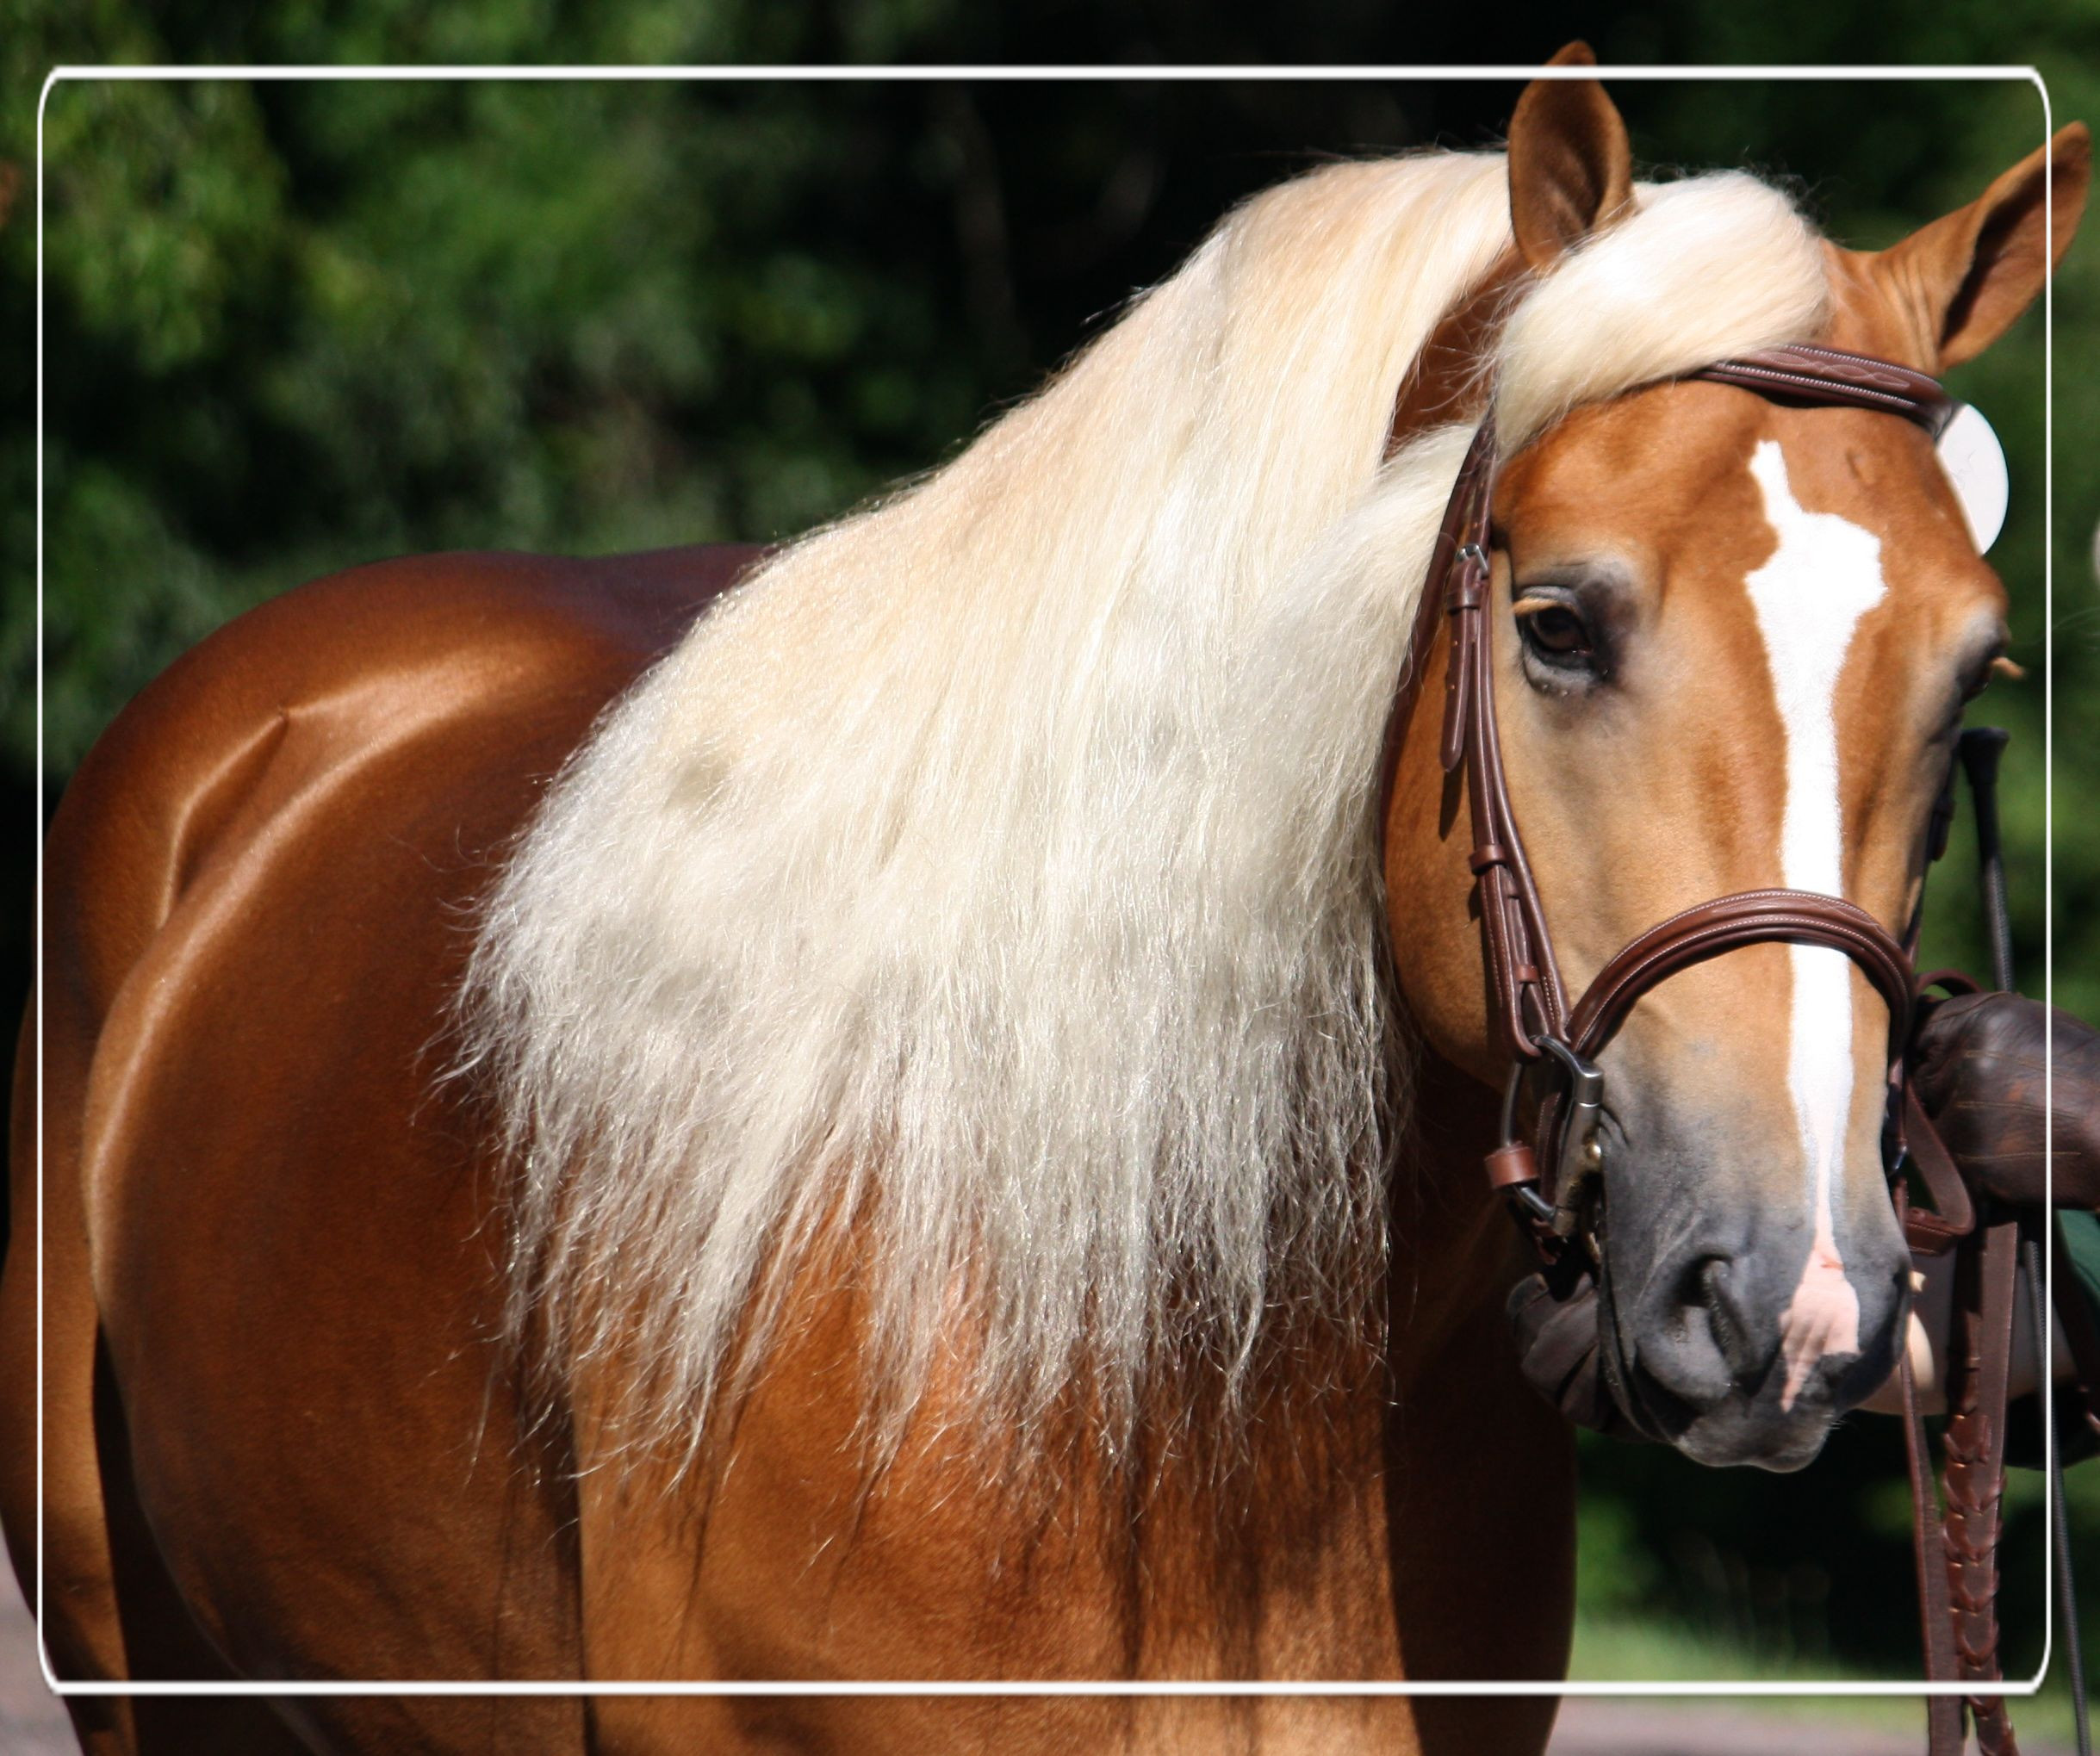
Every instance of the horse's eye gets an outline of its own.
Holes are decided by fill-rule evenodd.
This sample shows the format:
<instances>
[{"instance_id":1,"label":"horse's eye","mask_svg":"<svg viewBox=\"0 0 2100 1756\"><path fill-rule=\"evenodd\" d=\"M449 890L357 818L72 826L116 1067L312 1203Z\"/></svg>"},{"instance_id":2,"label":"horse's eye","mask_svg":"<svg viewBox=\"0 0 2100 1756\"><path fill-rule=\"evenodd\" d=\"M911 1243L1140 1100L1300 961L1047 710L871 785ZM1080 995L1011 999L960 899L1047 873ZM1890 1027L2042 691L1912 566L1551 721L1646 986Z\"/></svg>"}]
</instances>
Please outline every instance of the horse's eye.
<instances>
[{"instance_id":1,"label":"horse's eye","mask_svg":"<svg viewBox=\"0 0 2100 1756\"><path fill-rule=\"evenodd\" d=\"M1519 630L1528 647L1547 661L1566 664L1585 661L1593 656L1594 648L1590 630L1580 614L1566 605L1550 599L1525 599L1513 606Z\"/></svg>"}]
</instances>

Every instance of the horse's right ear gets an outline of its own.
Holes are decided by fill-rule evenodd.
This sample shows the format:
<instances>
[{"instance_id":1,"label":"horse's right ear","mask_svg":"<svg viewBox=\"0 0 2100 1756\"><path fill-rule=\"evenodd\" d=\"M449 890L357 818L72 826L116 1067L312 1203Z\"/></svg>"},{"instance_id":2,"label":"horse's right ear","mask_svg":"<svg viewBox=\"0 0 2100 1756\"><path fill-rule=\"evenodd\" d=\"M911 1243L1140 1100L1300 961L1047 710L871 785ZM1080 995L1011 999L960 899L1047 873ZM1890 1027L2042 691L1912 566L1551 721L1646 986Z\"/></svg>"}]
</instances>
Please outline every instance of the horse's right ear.
<instances>
[{"instance_id":1,"label":"horse's right ear","mask_svg":"<svg viewBox=\"0 0 2100 1756\"><path fill-rule=\"evenodd\" d=\"M1536 79L1523 91L1511 120L1507 158L1513 228L1519 250L1533 270L1544 270L1581 239L1615 220L1631 202L1631 149L1623 120L1600 84L1593 79ZM1566 46L1546 64L1550 66L1594 66L1596 59L1587 44L1578 41Z\"/></svg>"}]
</instances>

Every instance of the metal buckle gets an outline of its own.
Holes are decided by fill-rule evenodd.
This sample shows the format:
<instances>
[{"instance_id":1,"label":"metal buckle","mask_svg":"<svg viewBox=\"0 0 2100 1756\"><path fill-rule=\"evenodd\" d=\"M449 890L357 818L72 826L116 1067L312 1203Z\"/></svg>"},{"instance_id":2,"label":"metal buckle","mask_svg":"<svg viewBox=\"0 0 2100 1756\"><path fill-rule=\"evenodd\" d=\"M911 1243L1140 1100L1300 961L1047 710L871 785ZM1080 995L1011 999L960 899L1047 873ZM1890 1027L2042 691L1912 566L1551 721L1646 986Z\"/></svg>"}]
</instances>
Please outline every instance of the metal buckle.
<instances>
[{"instance_id":1,"label":"metal buckle","mask_svg":"<svg viewBox=\"0 0 2100 1756\"><path fill-rule=\"evenodd\" d=\"M1569 1076L1570 1101L1574 1109L1591 1112L1583 1120L1593 1129L1600 1108L1606 1079L1600 1070L1575 1052L1569 1045L1551 1034L1541 1033L1537 1039L1538 1046L1560 1063Z\"/></svg>"},{"instance_id":2,"label":"metal buckle","mask_svg":"<svg viewBox=\"0 0 2100 1756\"><path fill-rule=\"evenodd\" d=\"M1556 1199L1549 1224L1555 1233L1563 1238L1574 1236L1581 1223L1581 1202L1585 1186L1601 1170L1601 1151L1595 1138L1605 1088L1605 1077L1600 1070L1556 1036L1542 1033L1537 1039L1538 1047L1562 1066L1568 1077L1569 1113L1560 1132L1561 1148L1552 1165ZM1574 1174L1563 1177L1562 1162L1570 1143L1583 1157Z\"/></svg>"},{"instance_id":3,"label":"metal buckle","mask_svg":"<svg viewBox=\"0 0 2100 1756\"><path fill-rule=\"evenodd\" d=\"M1559 1136L1563 1144L1572 1139L1592 1154L1589 1166L1563 1182L1558 1153L1541 1171L1552 1176L1559 1201L1549 1201L1535 1185L1515 1185L1504 1190L1538 1226L1563 1239L1574 1235L1580 1219L1574 1201L1582 1186L1596 1170L1594 1139L1605 1087L1603 1071L1551 1033L1539 1031L1534 1038L1538 1047L1566 1073L1569 1108ZM1501 1110L1501 1136L1506 1142L1519 1139L1518 1114L1527 1064L1520 1059L1513 1064L1504 1089Z\"/></svg>"}]
</instances>

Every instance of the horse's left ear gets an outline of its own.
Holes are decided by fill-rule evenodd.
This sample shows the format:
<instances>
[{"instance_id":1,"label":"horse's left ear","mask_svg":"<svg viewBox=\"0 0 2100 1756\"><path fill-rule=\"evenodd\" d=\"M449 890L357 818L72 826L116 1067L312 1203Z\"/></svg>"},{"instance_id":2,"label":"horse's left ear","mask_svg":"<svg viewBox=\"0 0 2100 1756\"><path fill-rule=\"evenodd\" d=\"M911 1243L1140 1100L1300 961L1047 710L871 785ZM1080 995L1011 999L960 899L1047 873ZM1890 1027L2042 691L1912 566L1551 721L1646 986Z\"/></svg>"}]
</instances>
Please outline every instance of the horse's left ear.
<instances>
[{"instance_id":1,"label":"horse's left ear","mask_svg":"<svg viewBox=\"0 0 2100 1756\"><path fill-rule=\"evenodd\" d=\"M1508 138L1507 162L1513 231L1519 251L1533 270L1545 270L1569 248L1620 215L1631 203L1631 148L1623 120L1600 83L1594 79L1536 79L1523 92L1513 115ZM1596 65L1588 45L1576 40L1566 46L1545 65L1555 67Z\"/></svg>"},{"instance_id":2,"label":"horse's left ear","mask_svg":"<svg viewBox=\"0 0 2100 1756\"><path fill-rule=\"evenodd\" d=\"M1979 199L1931 224L1879 255L1876 275L1893 295L1913 305L1925 335L1935 339L1939 371L1975 357L1999 337L2035 298L2078 228L2091 177L2091 135L2084 123L2074 123L1996 180ZM2045 220L2053 235L2045 242Z\"/></svg>"}]
</instances>

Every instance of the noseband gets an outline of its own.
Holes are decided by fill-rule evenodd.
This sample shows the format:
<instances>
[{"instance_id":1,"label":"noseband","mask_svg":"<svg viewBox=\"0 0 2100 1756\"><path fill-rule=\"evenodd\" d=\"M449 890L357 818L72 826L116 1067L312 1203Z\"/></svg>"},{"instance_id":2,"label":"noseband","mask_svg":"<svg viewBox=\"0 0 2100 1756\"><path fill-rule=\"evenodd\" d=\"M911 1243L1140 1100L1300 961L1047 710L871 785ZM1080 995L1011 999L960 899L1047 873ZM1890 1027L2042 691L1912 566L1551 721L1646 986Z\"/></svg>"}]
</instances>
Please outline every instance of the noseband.
<instances>
[{"instance_id":1,"label":"noseband","mask_svg":"<svg viewBox=\"0 0 2100 1756\"><path fill-rule=\"evenodd\" d=\"M1891 1172L1901 1163L1900 1101L1915 982L1915 920L1901 943L1867 912L1840 897L1785 888L1748 890L1703 902L1652 927L1619 950L1571 1006L1508 794L1495 714L1489 586L1491 504L1496 474L1496 436L1490 412L1465 453L1436 542L1385 743L1380 823L1389 820L1394 777L1415 689L1441 617L1449 622L1450 637L1439 754L1445 773L1465 770L1492 1039L1510 1063L1499 1144L1485 1159L1489 1182L1550 1258L1584 1229L1584 1190L1601 1156L1595 1133L1606 1088L1596 1058L1643 994L1686 968L1748 945L1778 941L1840 951L1858 966L1889 1008L1888 1076L1898 1127L1892 1135ZM1749 389L1786 404L1863 408L1902 416L1937 438L1958 407L1934 379L1892 363L1815 346L1790 344L1718 363L1688 375ZM1552 1079L1527 1133L1520 1120L1526 1075L1543 1068ZM1563 1152L1572 1145L1587 1160L1571 1178L1559 1174Z\"/></svg>"}]
</instances>

